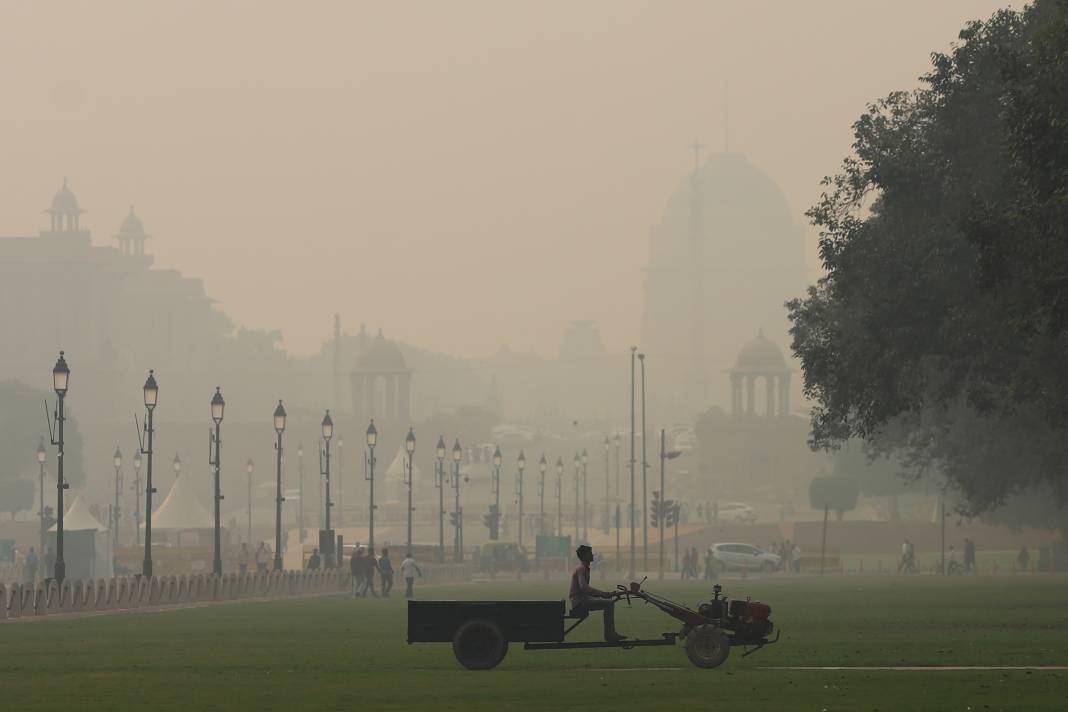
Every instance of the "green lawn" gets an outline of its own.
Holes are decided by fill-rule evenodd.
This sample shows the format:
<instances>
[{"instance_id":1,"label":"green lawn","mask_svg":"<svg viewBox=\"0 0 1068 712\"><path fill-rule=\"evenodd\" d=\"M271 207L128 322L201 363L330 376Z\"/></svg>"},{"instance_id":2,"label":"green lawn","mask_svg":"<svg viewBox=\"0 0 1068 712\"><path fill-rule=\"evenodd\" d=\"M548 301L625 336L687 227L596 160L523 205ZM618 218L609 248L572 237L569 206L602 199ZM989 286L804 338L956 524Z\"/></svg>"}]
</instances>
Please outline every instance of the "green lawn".
<instances>
[{"instance_id":1,"label":"green lawn","mask_svg":"<svg viewBox=\"0 0 1068 712\"><path fill-rule=\"evenodd\" d=\"M449 645L406 645L404 599L354 601L345 597L231 604L221 606L0 625L0 702L6 710L77 709L271 710L416 709L457 710L570 709L702 709L757 710L1068 709L1068 673L1062 671L920 672L782 671L763 667L799 665L1068 665L1068 578L1043 576L971 578L897 577L802 579L780 576L725 581L729 595L751 595L772 604L774 622L783 629L782 642L744 660L736 651L723 667L709 672L690 667L681 646L630 650L526 651L515 645L497 670L471 673L457 665ZM422 589L424 598L561 598L562 584L496 583ZM664 614L638 603L629 610L622 603L618 627L627 634L655 636L676 626ZM649 589L692 604L707 596L703 585L649 582ZM600 622L591 619L579 631L596 638Z\"/></svg>"}]
</instances>

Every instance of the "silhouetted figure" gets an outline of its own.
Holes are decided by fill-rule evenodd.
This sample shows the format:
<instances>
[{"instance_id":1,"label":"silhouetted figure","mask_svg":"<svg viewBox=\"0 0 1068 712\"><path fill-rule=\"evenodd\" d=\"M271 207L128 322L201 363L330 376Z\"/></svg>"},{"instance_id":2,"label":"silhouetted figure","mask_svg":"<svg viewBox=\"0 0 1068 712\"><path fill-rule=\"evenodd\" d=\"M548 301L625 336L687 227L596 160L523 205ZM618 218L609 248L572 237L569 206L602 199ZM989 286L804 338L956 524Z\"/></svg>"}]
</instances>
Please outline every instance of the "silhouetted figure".
<instances>
[{"instance_id":1,"label":"silhouetted figure","mask_svg":"<svg viewBox=\"0 0 1068 712\"><path fill-rule=\"evenodd\" d=\"M1027 572L1029 567L1030 557L1027 547L1023 546L1017 556L1016 561L1018 569L1022 572Z\"/></svg>"},{"instance_id":2,"label":"silhouetted figure","mask_svg":"<svg viewBox=\"0 0 1068 712\"><path fill-rule=\"evenodd\" d=\"M575 551L580 563L572 571L569 594L570 603L573 611L579 615L584 615L593 610L600 610L604 612L604 639L608 642L616 642L626 639L615 630L614 619L615 594L598 590L590 586L590 568L593 558L593 552L591 547L587 545L582 545Z\"/></svg>"},{"instance_id":3,"label":"silhouetted figure","mask_svg":"<svg viewBox=\"0 0 1068 712\"><path fill-rule=\"evenodd\" d=\"M420 578L423 574L412 556L411 552L407 552L406 557L402 562L400 566L401 572L405 582L405 598L409 599L413 598L414 579L417 574Z\"/></svg>"},{"instance_id":4,"label":"silhouetted figure","mask_svg":"<svg viewBox=\"0 0 1068 712\"><path fill-rule=\"evenodd\" d=\"M977 573L975 543L970 538L966 538L964 546L964 556L963 563L965 573Z\"/></svg>"},{"instance_id":5,"label":"silhouetted figure","mask_svg":"<svg viewBox=\"0 0 1068 712\"><path fill-rule=\"evenodd\" d=\"M362 588L360 594L361 597L366 597L368 591L374 597L378 597L374 587L374 575L377 568L377 563L372 550L367 550L365 555L361 559L363 575L362 580Z\"/></svg>"},{"instance_id":6,"label":"silhouetted figure","mask_svg":"<svg viewBox=\"0 0 1068 712\"><path fill-rule=\"evenodd\" d=\"M34 547L31 546L26 556L24 563L24 570L25 582L31 585L36 582L39 565L39 559Z\"/></svg>"},{"instance_id":7,"label":"silhouetted figure","mask_svg":"<svg viewBox=\"0 0 1068 712\"><path fill-rule=\"evenodd\" d=\"M246 542L242 542L238 557L238 561L239 571L242 575L247 573L250 560L250 553Z\"/></svg>"},{"instance_id":8,"label":"silhouetted figure","mask_svg":"<svg viewBox=\"0 0 1068 712\"><path fill-rule=\"evenodd\" d=\"M352 588L352 597L355 598L359 597L362 588L363 576L363 550L357 546L350 559L350 569Z\"/></svg>"},{"instance_id":9,"label":"silhouetted figure","mask_svg":"<svg viewBox=\"0 0 1068 712\"><path fill-rule=\"evenodd\" d=\"M310 571L315 570L319 570L321 566L321 559L318 548L314 548L312 553L307 563L307 569Z\"/></svg>"},{"instance_id":10,"label":"silhouetted figure","mask_svg":"<svg viewBox=\"0 0 1068 712\"><path fill-rule=\"evenodd\" d=\"M255 560L258 573L267 573L267 565L269 558L269 553L266 548L265 543L261 541L255 553Z\"/></svg>"},{"instance_id":11,"label":"silhouetted figure","mask_svg":"<svg viewBox=\"0 0 1068 712\"><path fill-rule=\"evenodd\" d=\"M56 560L56 556L53 550L50 546L46 546L44 557L45 567L45 574L47 579L50 579L54 578L54 569Z\"/></svg>"},{"instance_id":12,"label":"silhouetted figure","mask_svg":"<svg viewBox=\"0 0 1068 712\"><path fill-rule=\"evenodd\" d=\"M394 576L394 572L387 548L383 548L382 553L378 561L378 569L382 584L382 591L383 597L389 597L389 594L393 587Z\"/></svg>"}]
</instances>

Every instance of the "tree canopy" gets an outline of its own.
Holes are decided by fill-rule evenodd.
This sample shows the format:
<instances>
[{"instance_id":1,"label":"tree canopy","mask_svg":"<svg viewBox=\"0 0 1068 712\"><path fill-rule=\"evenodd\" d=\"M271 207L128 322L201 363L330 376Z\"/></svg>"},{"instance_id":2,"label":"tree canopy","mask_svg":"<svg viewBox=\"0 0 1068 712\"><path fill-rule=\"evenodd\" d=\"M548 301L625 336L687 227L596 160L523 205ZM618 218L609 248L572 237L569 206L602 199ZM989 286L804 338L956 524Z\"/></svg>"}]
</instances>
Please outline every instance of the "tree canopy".
<instances>
[{"instance_id":1,"label":"tree canopy","mask_svg":"<svg viewBox=\"0 0 1068 712\"><path fill-rule=\"evenodd\" d=\"M46 471L54 478L56 450L47 442L48 434L44 405L46 397L50 407L55 408L55 395L36 390L18 381L10 380L0 382L0 465L0 480L36 479L38 468L35 458L38 445L43 436L47 452ZM77 487L84 480L82 461L82 440L76 419L68 417L65 427L65 479Z\"/></svg>"},{"instance_id":2,"label":"tree canopy","mask_svg":"<svg viewBox=\"0 0 1068 712\"><path fill-rule=\"evenodd\" d=\"M853 477L821 476L811 480L809 490L810 503L813 509L835 511L837 518L841 520L845 512L853 510L856 506L858 501L859 491L857 480Z\"/></svg>"},{"instance_id":3,"label":"tree canopy","mask_svg":"<svg viewBox=\"0 0 1068 712\"><path fill-rule=\"evenodd\" d=\"M811 445L832 448L856 436L878 450L895 451L904 465L917 475L933 467L963 492L970 513L996 507L1018 492L1050 492L1062 509L1068 501L1068 367L1068 52L1068 0L1039 0L1022 11L1000 11L987 21L968 24L949 53L936 55L919 91L894 93L876 103L855 123L853 151L809 215L821 232L819 251L827 275L802 298L789 304L794 350L802 362L805 394L814 401Z\"/></svg>"}]
</instances>

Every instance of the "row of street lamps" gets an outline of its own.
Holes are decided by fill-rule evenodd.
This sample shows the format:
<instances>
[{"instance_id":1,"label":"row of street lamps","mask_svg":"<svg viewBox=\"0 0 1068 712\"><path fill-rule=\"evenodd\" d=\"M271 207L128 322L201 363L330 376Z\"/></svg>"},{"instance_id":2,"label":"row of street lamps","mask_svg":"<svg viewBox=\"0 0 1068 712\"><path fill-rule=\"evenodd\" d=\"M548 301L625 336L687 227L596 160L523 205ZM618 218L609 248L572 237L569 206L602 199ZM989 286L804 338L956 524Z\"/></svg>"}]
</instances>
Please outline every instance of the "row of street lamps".
<instances>
[{"instance_id":1,"label":"row of street lamps","mask_svg":"<svg viewBox=\"0 0 1068 712\"><path fill-rule=\"evenodd\" d=\"M58 399L49 427L51 443L57 447L57 532L55 578L61 582L65 576L64 541L64 491L70 487L64 480L64 449L65 399L69 385L70 370L62 350L53 369L53 387ZM146 413L143 427L138 428L139 447L134 459L136 474L134 487L139 499L141 455L146 456L145 527L143 576L152 577L152 495L157 491L153 485L154 415L160 389L151 369L142 390ZM439 559L444 561L444 490L451 485L454 496L454 507L451 517L454 528L454 554L456 562L462 560L463 511L460 505L461 483L460 465L463 451L457 438L452 449L453 469L450 477L445 468L446 446L443 436L439 436L436 451L435 485L439 490ZM213 573L222 574L221 543L221 424L224 418L226 400L217 386L209 407L214 425L209 444L209 463L212 467L214 495ZM276 493L274 570L282 569L282 474L283 440L287 417L283 403L280 399L272 415L276 435ZM576 540L588 539L586 486L588 471L588 452L584 449L574 455L575 482ZM335 429L328 409L321 423L320 472L325 486L324 517L325 530L331 533L330 446ZM369 488L369 545L374 551L375 478L377 431L373 419L366 430L367 455L366 460ZM635 567L635 424L634 361L636 349L632 348L630 485L631 495L631 572ZM404 483L407 488L407 519L406 542L410 549L412 542L413 488L413 458L416 446L414 430L410 428L405 441ZM498 446L493 455L492 492L494 496L493 525L500 526L500 475L502 455ZM525 455L521 450L517 459L516 500L519 516L519 542L521 546L524 501L523 478L526 465ZM538 464L539 530L544 524L545 477L548 463L543 453ZM563 461L559 456L556 463L557 531L562 533ZM42 441L36 454L40 467L41 494L42 548L44 537L44 509L43 480L45 453ZM118 515L122 454L116 447L114 462L116 471L114 516ZM611 442L606 436L604 443L605 459L606 517L609 503L609 453ZM644 354L637 354L642 374L642 430L645 422ZM620 436L615 434L616 461L616 490L618 494ZM642 441L642 486L645 493L645 474L648 467L643 436ZM648 557L647 526L642 526L646 565ZM301 465L301 490L303 485L303 449L301 445L297 450ZM643 494L643 522L648 522L646 498ZM176 453L173 465L176 473L180 471L181 463ZM135 526L140 527L139 514L135 507ZM303 541L303 521L298 523ZM303 519L303 495L301 491L301 515Z\"/></svg>"}]
</instances>

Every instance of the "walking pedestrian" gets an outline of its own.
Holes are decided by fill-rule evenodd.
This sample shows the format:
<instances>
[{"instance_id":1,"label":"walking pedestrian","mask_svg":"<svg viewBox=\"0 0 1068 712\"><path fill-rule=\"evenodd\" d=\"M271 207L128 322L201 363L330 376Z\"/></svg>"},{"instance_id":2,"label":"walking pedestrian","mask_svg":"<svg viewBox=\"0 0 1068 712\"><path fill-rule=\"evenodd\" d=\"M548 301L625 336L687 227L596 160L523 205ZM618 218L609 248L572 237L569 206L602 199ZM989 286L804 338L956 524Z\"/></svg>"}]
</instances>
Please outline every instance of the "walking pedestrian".
<instances>
[{"instance_id":1,"label":"walking pedestrian","mask_svg":"<svg viewBox=\"0 0 1068 712\"><path fill-rule=\"evenodd\" d=\"M365 555L361 557L363 566L362 587L360 596L365 598L368 592L374 597L378 597L374 587L374 574L377 568L377 562L374 555L373 550L366 550Z\"/></svg>"},{"instance_id":2,"label":"walking pedestrian","mask_svg":"<svg viewBox=\"0 0 1068 712\"><path fill-rule=\"evenodd\" d=\"M25 582L31 586L36 582L39 565L39 559L34 547L31 546L26 556L24 563L24 568Z\"/></svg>"},{"instance_id":3,"label":"walking pedestrian","mask_svg":"<svg viewBox=\"0 0 1068 712\"><path fill-rule=\"evenodd\" d=\"M689 551L684 549L681 564L681 580L686 580L688 576L689 570Z\"/></svg>"},{"instance_id":4,"label":"walking pedestrian","mask_svg":"<svg viewBox=\"0 0 1068 712\"><path fill-rule=\"evenodd\" d=\"M405 558L402 562L400 567L402 575L405 580L405 599L412 599L414 595L413 589L415 576L421 577L422 573L414 559L411 552L407 552Z\"/></svg>"},{"instance_id":5,"label":"walking pedestrian","mask_svg":"<svg viewBox=\"0 0 1068 712\"><path fill-rule=\"evenodd\" d=\"M258 573L267 573L268 554L264 542L261 541L255 553L255 561Z\"/></svg>"},{"instance_id":6,"label":"walking pedestrian","mask_svg":"<svg viewBox=\"0 0 1068 712\"><path fill-rule=\"evenodd\" d=\"M243 575L247 573L250 559L250 553L246 542L242 542L238 557L239 572Z\"/></svg>"},{"instance_id":7,"label":"walking pedestrian","mask_svg":"<svg viewBox=\"0 0 1068 712\"><path fill-rule=\"evenodd\" d=\"M799 574L801 567L801 549L799 544L795 543L792 552L792 556L793 570L795 574Z\"/></svg>"},{"instance_id":8,"label":"walking pedestrian","mask_svg":"<svg viewBox=\"0 0 1068 712\"><path fill-rule=\"evenodd\" d=\"M378 568L382 584L382 591L383 597L389 597L389 594L393 587L394 572L387 548L383 548L381 555L378 561Z\"/></svg>"},{"instance_id":9,"label":"walking pedestrian","mask_svg":"<svg viewBox=\"0 0 1068 712\"><path fill-rule=\"evenodd\" d=\"M307 570L312 571L320 569L321 563L321 559L318 548L314 548L312 553L307 563Z\"/></svg>"},{"instance_id":10,"label":"walking pedestrian","mask_svg":"<svg viewBox=\"0 0 1068 712\"><path fill-rule=\"evenodd\" d=\"M352 557L348 559L348 571L352 578L352 598L360 598L360 591L363 587L363 550L358 547L352 553Z\"/></svg>"},{"instance_id":11,"label":"walking pedestrian","mask_svg":"<svg viewBox=\"0 0 1068 712\"><path fill-rule=\"evenodd\" d=\"M969 538L965 538L963 564L965 573L977 573L975 543Z\"/></svg>"}]
</instances>

